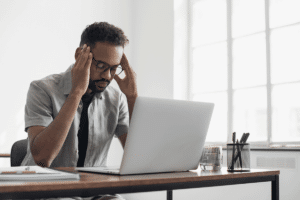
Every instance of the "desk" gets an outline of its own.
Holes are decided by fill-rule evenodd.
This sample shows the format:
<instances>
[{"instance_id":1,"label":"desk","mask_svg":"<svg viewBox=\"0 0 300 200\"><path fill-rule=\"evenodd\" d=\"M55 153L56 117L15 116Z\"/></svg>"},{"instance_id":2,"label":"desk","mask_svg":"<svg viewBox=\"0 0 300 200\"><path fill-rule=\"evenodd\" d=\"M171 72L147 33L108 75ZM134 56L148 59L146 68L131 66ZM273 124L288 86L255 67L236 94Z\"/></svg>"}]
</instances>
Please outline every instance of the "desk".
<instances>
[{"instance_id":1,"label":"desk","mask_svg":"<svg viewBox=\"0 0 300 200\"><path fill-rule=\"evenodd\" d=\"M116 193L120 194L125 193L146 192L167 190L167 200L172 200L173 190L178 189L183 189L228 185L262 182L271 181L271 191L272 200L279 200L279 170L266 170L252 169L251 172L235 173L229 173L225 167L217 172L202 172L200 169L188 172L166 173L157 174L137 175L123 176L86 173L81 173L81 179L77 181L28 182L12 182L8 183L0 182L0 199L7 198L41 198L62 197L79 196L84 197L95 196L98 194L111 194ZM75 171L75 168L56 168L58 169L70 171Z\"/></svg>"}]
</instances>

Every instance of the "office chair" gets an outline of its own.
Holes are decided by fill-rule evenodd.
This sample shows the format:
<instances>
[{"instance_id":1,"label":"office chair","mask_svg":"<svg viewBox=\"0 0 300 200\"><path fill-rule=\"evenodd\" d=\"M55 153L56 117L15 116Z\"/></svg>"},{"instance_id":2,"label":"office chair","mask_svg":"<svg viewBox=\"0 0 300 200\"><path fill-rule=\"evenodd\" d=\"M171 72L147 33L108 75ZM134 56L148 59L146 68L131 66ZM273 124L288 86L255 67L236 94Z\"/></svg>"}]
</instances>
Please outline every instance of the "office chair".
<instances>
[{"instance_id":1,"label":"office chair","mask_svg":"<svg viewBox=\"0 0 300 200\"><path fill-rule=\"evenodd\" d=\"M11 166L20 166L22 162L26 155L27 151L27 139L23 139L23 140L16 141L13 145L11 149Z\"/></svg>"}]
</instances>

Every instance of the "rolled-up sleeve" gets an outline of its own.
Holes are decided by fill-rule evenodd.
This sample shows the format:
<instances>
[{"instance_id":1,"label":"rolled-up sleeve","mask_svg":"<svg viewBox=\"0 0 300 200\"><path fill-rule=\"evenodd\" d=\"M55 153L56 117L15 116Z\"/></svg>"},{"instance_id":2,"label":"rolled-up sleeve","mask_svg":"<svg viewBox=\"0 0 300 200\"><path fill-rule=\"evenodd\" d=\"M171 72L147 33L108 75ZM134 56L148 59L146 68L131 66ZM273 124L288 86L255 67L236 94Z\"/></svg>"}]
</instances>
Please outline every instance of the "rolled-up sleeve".
<instances>
[{"instance_id":1,"label":"rolled-up sleeve","mask_svg":"<svg viewBox=\"0 0 300 200\"><path fill-rule=\"evenodd\" d=\"M33 81L30 85L27 97L25 108L25 130L27 133L27 129L31 126L42 126L46 127L53 121L52 110L52 104L51 99L47 93L37 82Z\"/></svg>"},{"instance_id":2,"label":"rolled-up sleeve","mask_svg":"<svg viewBox=\"0 0 300 200\"><path fill-rule=\"evenodd\" d=\"M128 132L129 126L129 116L127 100L124 94L122 93L121 92L120 99L119 110L118 123L115 132L114 136L117 137L118 137Z\"/></svg>"}]
</instances>

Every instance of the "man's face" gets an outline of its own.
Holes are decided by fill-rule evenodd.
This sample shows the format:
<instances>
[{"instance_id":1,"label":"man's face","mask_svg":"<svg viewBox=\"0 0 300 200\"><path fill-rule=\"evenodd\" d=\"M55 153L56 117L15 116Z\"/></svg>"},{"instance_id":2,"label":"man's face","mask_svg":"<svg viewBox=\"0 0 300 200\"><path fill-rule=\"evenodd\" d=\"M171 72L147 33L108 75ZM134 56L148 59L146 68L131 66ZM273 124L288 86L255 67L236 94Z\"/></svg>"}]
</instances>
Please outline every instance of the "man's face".
<instances>
[{"instance_id":1,"label":"man's face","mask_svg":"<svg viewBox=\"0 0 300 200\"><path fill-rule=\"evenodd\" d=\"M100 61L107 64L111 66L115 66L120 64L123 54L124 50L122 46L118 46L102 42L96 42L95 46L91 51L93 55L94 59L92 61L90 72L90 80L88 88L88 93L92 92L99 93L103 92L105 89L110 83L114 77L114 76L111 75L110 69L109 69L105 71L97 69L97 62L95 61Z\"/></svg>"}]
</instances>

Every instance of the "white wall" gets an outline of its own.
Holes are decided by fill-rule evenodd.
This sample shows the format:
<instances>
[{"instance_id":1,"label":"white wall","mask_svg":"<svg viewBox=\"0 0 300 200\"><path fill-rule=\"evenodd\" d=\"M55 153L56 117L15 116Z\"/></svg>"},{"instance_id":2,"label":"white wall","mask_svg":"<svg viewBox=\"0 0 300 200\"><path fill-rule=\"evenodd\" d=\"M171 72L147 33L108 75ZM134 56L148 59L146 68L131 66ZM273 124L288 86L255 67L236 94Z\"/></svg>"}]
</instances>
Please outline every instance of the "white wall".
<instances>
[{"instance_id":1,"label":"white wall","mask_svg":"<svg viewBox=\"0 0 300 200\"><path fill-rule=\"evenodd\" d=\"M188 11L188 0L174 0L174 23L173 21L174 27L174 53L173 58L174 62L173 69L173 95L174 99L184 100L188 100L189 76L188 60L189 56L189 46L188 31L189 25L188 20L189 22Z\"/></svg>"},{"instance_id":2,"label":"white wall","mask_svg":"<svg viewBox=\"0 0 300 200\"><path fill-rule=\"evenodd\" d=\"M133 64L137 69L138 89L139 95L144 96L163 98L173 98L173 30L173 0L153 0L149 1L143 0L134 0L131 8L133 15L132 27L133 33L133 56L134 54Z\"/></svg>"}]
</instances>

